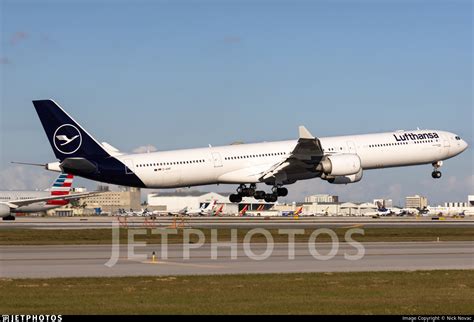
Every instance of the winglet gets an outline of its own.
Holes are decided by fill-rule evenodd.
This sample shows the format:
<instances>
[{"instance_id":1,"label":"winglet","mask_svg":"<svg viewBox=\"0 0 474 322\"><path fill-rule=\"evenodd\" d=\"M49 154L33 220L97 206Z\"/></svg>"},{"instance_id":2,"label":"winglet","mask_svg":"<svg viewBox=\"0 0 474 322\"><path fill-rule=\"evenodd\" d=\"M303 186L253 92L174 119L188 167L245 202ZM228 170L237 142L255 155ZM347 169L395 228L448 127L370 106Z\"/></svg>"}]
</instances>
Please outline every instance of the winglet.
<instances>
[{"instance_id":1,"label":"winglet","mask_svg":"<svg viewBox=\"0 0 474 322\"><path fill-rule=\"evenodd\" d=\"M304 127L306 126L299 126L299 138L306 139L312 139L316 138Z\"/></svg>"}]
</instances>

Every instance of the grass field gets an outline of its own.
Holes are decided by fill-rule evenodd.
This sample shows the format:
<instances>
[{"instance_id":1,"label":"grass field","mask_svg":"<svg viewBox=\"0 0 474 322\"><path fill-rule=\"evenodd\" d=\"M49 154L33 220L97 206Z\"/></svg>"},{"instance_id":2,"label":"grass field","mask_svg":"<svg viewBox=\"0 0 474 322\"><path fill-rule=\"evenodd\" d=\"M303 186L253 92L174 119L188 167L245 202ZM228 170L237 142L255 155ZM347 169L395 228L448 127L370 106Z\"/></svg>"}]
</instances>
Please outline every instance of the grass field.
<instances>
[{"instance_id":1,"label":"grass field","mask_svg":"<svg viewBox=\"0 0 474 322\"><path fill-rule=\"evenodd\" d=\"M87 229L53 230L15 229L2 229L0 232L0 245L48 245L63 244L67 245L78 244L111 244L112 233L110 229ZM474 228L364 228L364 235L356 234L352 235L354 239L361 242L385 241L389 242L406 241L435 241L438 237L442 241L474 241ZM136 240L156 244L161 243L161 236L157 234L152 234L149 228L146 236L137 235ZM288 239L287 235L279 234L277 229L269 230L276 242L286 242ZM223 241L230 240L230 229L218 229L218 240ZM178 234L169 236L169 243L183 243L183 230L181 229ZM301 242L306 242L314 229L306 229L304 234L300 235L296 235L296 241ZM120 243L126 243L128 234L127 229L120 229ZM339 228L334 230L340 240L343 241L345 232L349 229ZM238 229L238 241L241 242L249 229ZM259 234L253 237L251 242L261 242L266 241L265 237ZM327 234L321 234L316 241L326 242L331 240ZM211 233L210 229L202 229L207 242L210 242ZM191 235L191 242L197 241L197 236Z\"/></svg>"},{"instance_id":2,"label":"grass field","mask_svg":"<svg viewBox=\"0 0 474 322\"><path fill-rule=\"evenodd\" d=\"M474 294L474 270L441 270L438 271L335 273L280 274L209 276L145 277L37 279L0 279L0 313L5 314L222 314L426 314L474 314L473 298Z\"/></svg>"}]
</instances>

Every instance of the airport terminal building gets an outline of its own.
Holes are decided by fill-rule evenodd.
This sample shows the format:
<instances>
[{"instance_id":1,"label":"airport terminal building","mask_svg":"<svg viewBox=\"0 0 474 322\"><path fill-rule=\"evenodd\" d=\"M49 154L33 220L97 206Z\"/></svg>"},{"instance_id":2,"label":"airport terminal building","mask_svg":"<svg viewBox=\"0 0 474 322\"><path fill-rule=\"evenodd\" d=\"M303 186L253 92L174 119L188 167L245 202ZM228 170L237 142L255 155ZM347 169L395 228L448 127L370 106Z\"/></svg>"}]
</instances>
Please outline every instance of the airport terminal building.
<instances>
[{"instance_id":1,"label":"airport terminal building","mask_svg":"<svg viewBox=\"0 0 474 322\"><path fill-rule=\"evenodd\" d=\"M172 192L154 192L147 195L147 208L150 210L155 210L172 212L176 212L186 207L189 210L198 210L202 205L206 205L215 200L217 208L223 205L223 213L231 215L239 213L247 204L248 206L248 211L251 212L262 206L267 210L273 207L275 203L267 203L262 200L257 200L253 198L244 197L241 203L238 204L229 202L229 197L230 193L222 193L195 191L176 191Z\"/></svg>"},{"instance_id":2,"label":"airport terminal building","mask_svg":"<svg viewBox=\"0 0 474 322\"><path fill-rule=\"evenodd\" d=\"M115 214L121 209L125 209L127 210L132 209L137 210L141 209L141 192L139 188L125 187L119 187L119 191L113 191L109 190L108 186L99 186L98 189L100 193L84 197L63 207L51 210L50 213L57 216L91 215L106 214Z\"/></svg>"}]
</instances>

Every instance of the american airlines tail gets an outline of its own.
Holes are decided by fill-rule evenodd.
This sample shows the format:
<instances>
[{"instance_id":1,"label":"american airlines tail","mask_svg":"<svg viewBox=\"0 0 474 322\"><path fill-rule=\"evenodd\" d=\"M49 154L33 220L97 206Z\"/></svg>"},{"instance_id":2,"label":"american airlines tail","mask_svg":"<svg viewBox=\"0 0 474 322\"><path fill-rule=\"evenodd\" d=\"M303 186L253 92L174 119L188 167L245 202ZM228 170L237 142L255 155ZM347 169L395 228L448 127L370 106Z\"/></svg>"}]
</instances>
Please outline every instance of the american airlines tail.
<instances>
[{"instance_id":1,"label":"american airlines tail","mask_svg":"<svg viewBox=\"0 0 474 322\"><path fill-rule=\"evenodd\" d=\"M49 190L51 192L51 196L60 196L69 195L71 191L72 187L73 181L74 176L69 174L61 173L54 182L52 186ZM49 205L65 205L69 203L69 200L50 200L46 202Z\"/></svg>"},{"instance_id":2,"label":"american airlines tail","mask_svg":"<svg viewBox=\"0 0 474 322\"><path fill-rule=\"evenodd\" d=\"M67 195L71 192L74 176L69 174L63 173L61 173L53 183L51 187L46 190L50 191L52 196L55 195Z\"/></svg>"}]
</instances>

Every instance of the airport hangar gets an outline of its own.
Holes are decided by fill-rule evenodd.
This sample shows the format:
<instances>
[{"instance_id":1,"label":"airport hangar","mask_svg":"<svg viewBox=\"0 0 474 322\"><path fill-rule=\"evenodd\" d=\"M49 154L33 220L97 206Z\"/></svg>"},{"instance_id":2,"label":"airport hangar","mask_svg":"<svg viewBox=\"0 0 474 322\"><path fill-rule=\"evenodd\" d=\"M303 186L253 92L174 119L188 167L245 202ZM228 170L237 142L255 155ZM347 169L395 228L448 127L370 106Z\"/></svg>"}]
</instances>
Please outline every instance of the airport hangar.
<instances>
[{"instance_id":1,"label":"airport hangar","mask_svg":"<svg viewBox=\"0 0 474 322\"><path fill-rule=\"evenodd\" d=\"M248 204L248 211L252 212L263 208L264 211L274 210L275 203L268 203L262 200L258 200L248 197L243 198L242 202L237 204L229 202L229 197L230 193L221 193L194 191L176 191L172 192L149 193L147 197L147 210L170 211L177 211L186 207L190 210L196 210L203 206L206 206L214 200L216 203L216 209L223 205L223 214L237 214Z\"/></svg>"}]
</instances>

